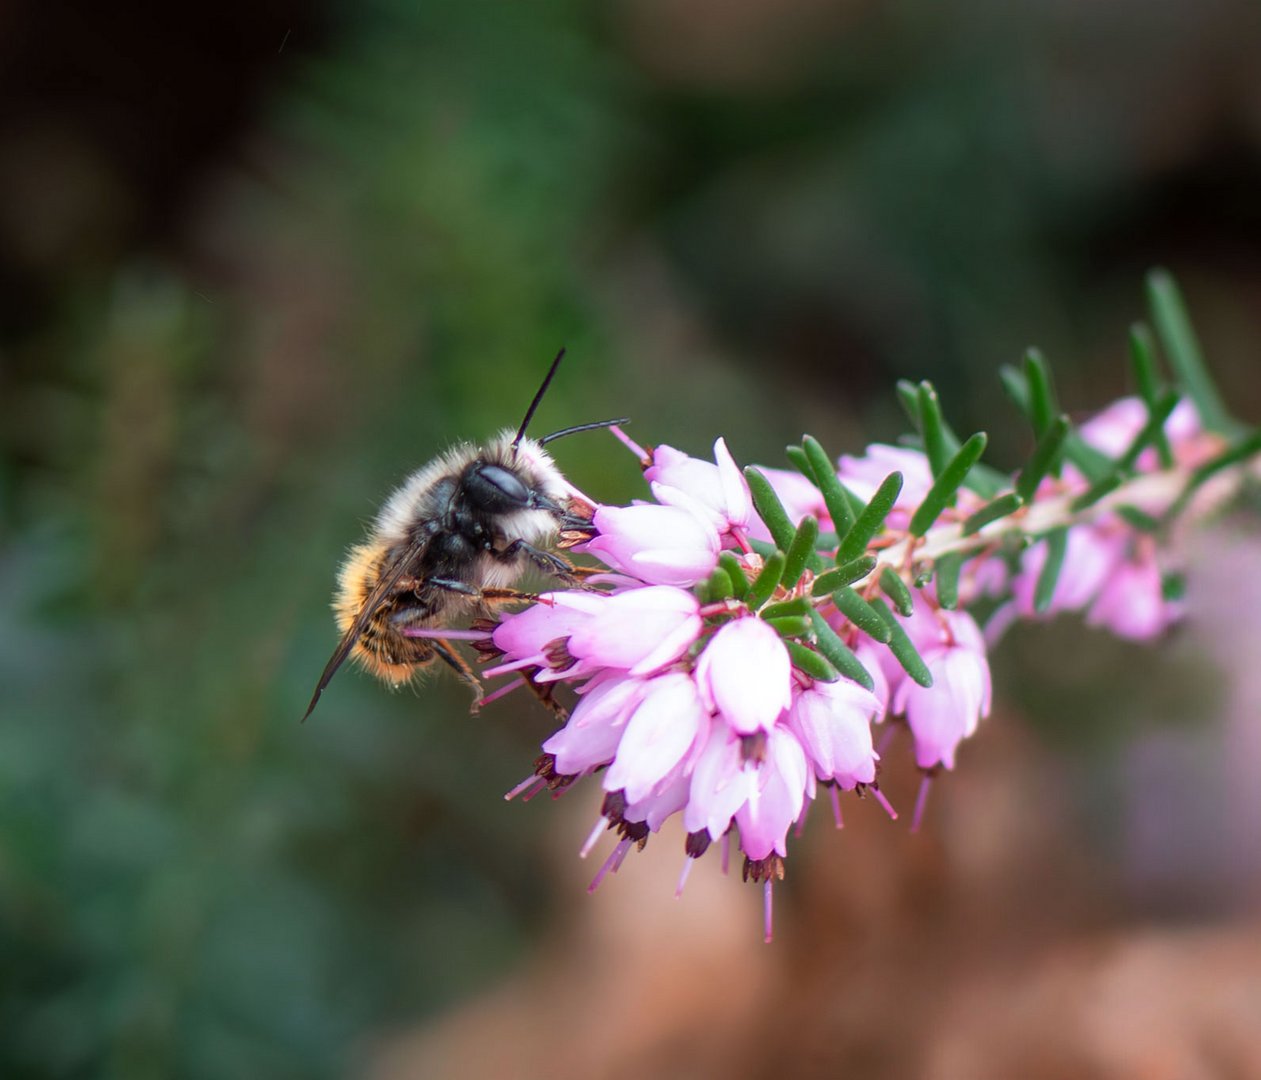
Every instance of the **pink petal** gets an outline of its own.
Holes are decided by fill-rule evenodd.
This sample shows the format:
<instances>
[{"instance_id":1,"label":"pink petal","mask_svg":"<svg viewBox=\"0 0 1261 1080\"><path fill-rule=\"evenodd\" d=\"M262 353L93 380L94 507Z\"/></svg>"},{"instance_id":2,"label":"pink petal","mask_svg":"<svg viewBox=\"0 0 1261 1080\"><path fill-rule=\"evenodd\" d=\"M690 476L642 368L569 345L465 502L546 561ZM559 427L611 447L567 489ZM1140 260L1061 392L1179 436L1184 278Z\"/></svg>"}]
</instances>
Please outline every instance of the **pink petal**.
<instances>
[{"instance_id":1,"label":"pink petal","mask_svg":"<svg viewBox=\"0 0 1261 1080\"><path fill-rule=\"evenodd\" d=\"M702 724L708 717L694 683L688 675L675 672L649 680L647 691L628 721L614 761L604 779L604 789L611 791L625 790L627 800L632 803L647 798L685 756L702 731Z\"/></svg>"},{"instance_id":2,"label":"pink petal","mask_svg":"<svg viewBox=\"0 0 1261 1080\"><path fill-rule=\"evenodd\" d=\"M702 624L699 614L699 603L693 594L670 586L649 586L625 591L605 599L600 611L570 636L568 648L572 655L605 667L628 668L635 674L643 674L671 661L683 653L700 632Z\"/></svg>"},{"instance_id":3,"label":"pink petal","mask_svg":"<svg viewBox=\"0 0 1261 1080\"><path fill-rule=\"evenodd\" d=\"M684 828L690 833L707 830L712 840L717 840L725 833L736 812L753 793L754 775L743 759L740 740L723 724L713 724L703 749L692 771L689 800L684 812Z\"/></svg>"},{"instance_id":4,"label":"pink petal","mask_svg":"<svg viewBox=\"0 0 1261 1080\"><path fill-rule=\"evenodd\" d=\"M777 728L769 733L765 759L757 766L755 791L735 815L739 827L741 848L750 859L757 860L765 858L773 852L786 856L786 833L798 819L803 809L808 775L805 753L795 737L785 728Z\"/></svg>"},{"instance_id":5,"label":"pink petal","mask_svg":"<svg viewBox=\"0 0 1261 1080\"><path fill-rule=\"evenodd\" d=\"M791 663L787 652L778 634L762 620L755 618L741 618L722 627L702 652L696 667L696 677L705 701L720 712L735 731L743 735L771 729L780 715L791 703Z\"/></svg>"}]
</instances>

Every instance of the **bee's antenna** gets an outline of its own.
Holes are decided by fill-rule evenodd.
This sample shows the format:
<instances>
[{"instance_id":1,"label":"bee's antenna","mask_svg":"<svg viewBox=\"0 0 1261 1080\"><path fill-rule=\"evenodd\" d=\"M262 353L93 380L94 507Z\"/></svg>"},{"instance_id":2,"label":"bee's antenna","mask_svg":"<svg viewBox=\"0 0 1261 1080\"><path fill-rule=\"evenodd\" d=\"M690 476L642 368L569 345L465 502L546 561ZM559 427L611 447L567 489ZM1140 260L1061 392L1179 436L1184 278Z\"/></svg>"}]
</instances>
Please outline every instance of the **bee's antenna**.
<instances>
[{"instance_id":1,"label":"bee's antenna","mask_svg":"<svg viewBox=\"0 0 1261 1080\"><path fill-rule=\"evenodd\" d=\"M527 410L524 418L511 445L514 453L522 439L534 414L549 386L567 350L563 346L557 354Z\"/></svg>"},{"instance_id":2,"label":"bee's antenna","mask_svg":"<svg viewBox=\"0 0 1261 1080\"><path fill-rule=\"evenodd\" d=\"M629 418L618 418L608 420L586 423L565 428L542 437L537 441L541 445L569 435L585 431L610 427L616 425L622 425L630 422Z\"/></svg>"}]
</instances>

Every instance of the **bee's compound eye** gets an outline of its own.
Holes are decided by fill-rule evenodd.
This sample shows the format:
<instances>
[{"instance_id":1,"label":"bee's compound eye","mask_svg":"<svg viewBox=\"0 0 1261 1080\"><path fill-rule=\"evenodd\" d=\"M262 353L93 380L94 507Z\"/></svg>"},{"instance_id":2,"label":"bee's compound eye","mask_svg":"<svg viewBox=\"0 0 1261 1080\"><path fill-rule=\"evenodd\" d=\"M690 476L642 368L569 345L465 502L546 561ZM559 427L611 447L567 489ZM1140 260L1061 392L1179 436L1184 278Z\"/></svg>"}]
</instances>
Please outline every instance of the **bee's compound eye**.
<instances>
[{"instance_id":1,"label":"bee's compound eye","mask_svg":"<svg viewBox=\"0 0 1261 1080\"><path fill-rule=\"evenodd\" d=\"M508 509L528 506L530 502L530 490L514 472L501 466L492 464L483 464L467 476L466 484L471 501L488 510Z\"/></svg>"}]
</instances>

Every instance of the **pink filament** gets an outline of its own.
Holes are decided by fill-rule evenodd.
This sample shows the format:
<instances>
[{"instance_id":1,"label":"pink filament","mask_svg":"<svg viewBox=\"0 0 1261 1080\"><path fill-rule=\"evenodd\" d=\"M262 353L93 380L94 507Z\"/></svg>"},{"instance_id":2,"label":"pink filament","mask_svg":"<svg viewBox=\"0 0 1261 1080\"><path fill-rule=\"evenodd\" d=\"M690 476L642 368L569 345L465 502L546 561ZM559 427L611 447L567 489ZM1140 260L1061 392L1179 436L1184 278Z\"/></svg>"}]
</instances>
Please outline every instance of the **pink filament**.
<instances>
[{"instance_id":1,"label":"pink filament","mask_svg":"<svg viewBox=\"0 0 1261 1080\"><path fill-rule=\"evenodd\" d=\"M893 820L897 820L899 815L889 802L880 789L875 787L869 788L873 797L889 816Z\"/></svg>"},{"instance_id":2,"label":"pink filament","mask_svg":"<svg viewBox=\"0 0 1261 1080\"><path fill-rule=\"evenodd\" d=\"M412 638L429 638L472 641L488 639L491 635L489 632L480 630L461 630L436 627L432 628L420 627L409 627L402 630L403 635Z\"/></svg>"},{"instance_id":3,"label":"pink filament","mask_svg":"<svg viewBox=\"0 0 1261 1080\"><path fill-rule=\"evenodd\" d=\"M505 801L510 801L530 788L536 785L544 783L543 778L536 774L532 774L504 795Z\"/></svg>"},{"instance_id":4,"label":"pink filament","mask_svg":"<svg viewBox=\"0 0 1261 1080\"><path fill-rule=\"evenodd\" d=\"M773 940L773 878L768 875L764 883L764 942L770 944Z\"/></svg>"},{"instance_id":5,"label":"pink filament","mask_svg":"<svg viewBox=\"0 0 1261 1080\"><path fill-rule=\"evenodd\" d=\"M532 666L538 666L546 661L537 656L533 656L499 665L484 670L482 674L483 678L490 678L516 671L520 669Z\"/></svg>"},{"instance_id":6,"label":"pink filament","mask_svg":"<svg viewBox=\"0 0 1261 1080\"><path fill-rule=\"evenodd\" d=\"M623 839L614 849L596 874L588 887L588 893L594 893L599 886L606 874L615 869L614 863L619 860L619 854L624 858L625 850L629 848L630 841Z\"/></svg>"},{"instance_id":7,"label":"pink filament","mask_svg":"<svg viewBox=\"0 0 1261 1080\"><path fill-rule=\"evenodd\" d=\"M600 836L608 826L609 823L606 817L601 816L595 824L588 837L580 849L579 854L581 858L586 859L598 841Z\"/></svg>"},{"instance_id":8,"label":"pink filament","mask_svg":"<svg viewBox=\"0 0 1261 1080\"><path fill-rule=\"evenodd\" d=\"M522 803L527 803L543 792L548 790L546 783L543 783L522 795L521 800Z\"/></svg>"},{"instance_id":9,"label":"pink filament","mask_svg":"<svg viewBox=\"0 0 1261 1080\"><path fill-rule=\"evenodd\" d=\"M618 873L630 850L632 845L632 841L628 839L621 840L615 849L616 860L613 865L611 871L613 873Z\"/></svg>"},{"instance_id":10,"label":"pink filament","mask_svg":"<svg viewBox=\"0 0 1261 1080\"><path fill-rule=\"evenodd\" d=\"M484 707L503 697L511 691L524 684L524 679L522 680L515 680L496 690L482 698L479 706Z\"/></svg>"},{"instance_id":11,"label":"pink filament","mask_svg":"<svg viewBox=\"0 0 1261 1080\"><path fill-rule=\"evenodd\" d=\"M679 877L674 898L678 899L682 896L686 882L690 874L692 867L696 860L690 856L686 856L684 865Z\"/></svg>"},{"instance_id":12,"label":"pink filament","mask_svg":"<svg viewBox=\"0 0 1261 1080\"><path fill-rule=\"evenodd\" d=\"M838 789L836 785L829 785L829 791L837 829L844 829L844 824Z\"/></svg>"},{"instance_id":13,"label":"pink filament","mask_svg":"<svg viewBox=\"0 0 1261 1080\"><path fill-rule=\"evenodd\" d=\"M725 877L729 871L730 855L730 832L723 834L721 845L721 872Z\"/></svg>"},{"instance_id":14,"label":"pink filament","mask_svg":"<svg viewBox=\"0 0 1261 1080\"><path fill-rule=\"evenodd\" d=\"M921 824L932 779L931 775L925 774L922 779L917 795L910 832L917 833Z\"/></svg>"},{"instance_id":15,"label":"pink filament","mask_svg":"<svg viewBox=\"0 0 1261 1080\"><path fill-rule=\"evenodd\" d=\"M733 540L744 554L748 554L752 552L752 547L747 538L743 529L737 526L730 526L730 534Z\"/></svg>"}]
</instances>

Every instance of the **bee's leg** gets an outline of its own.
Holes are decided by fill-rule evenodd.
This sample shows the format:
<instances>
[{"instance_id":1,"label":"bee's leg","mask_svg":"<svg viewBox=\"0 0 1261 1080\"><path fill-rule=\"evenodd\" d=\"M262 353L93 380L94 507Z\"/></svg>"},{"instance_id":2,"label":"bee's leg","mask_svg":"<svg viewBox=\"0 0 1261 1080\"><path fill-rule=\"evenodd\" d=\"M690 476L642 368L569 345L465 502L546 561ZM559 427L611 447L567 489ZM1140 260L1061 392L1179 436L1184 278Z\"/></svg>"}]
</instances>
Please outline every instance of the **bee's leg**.
<instances>
[{"instance_id":1,"label":"bee's leg","mask_svg":"<svg viewBox=\"0 0 1261 1080\"><path fill-rule=\"evenodd\" d=\"M566 722L569 718L569 712L562 704L555 700L553 693L556 683L545 683L541 684L534 681L527 672L521 672L521 676L525 685L537 699L541 703L553 713L560 722Z\"/></svg>"},{"instance_id":2,"label":"bee's leg","mask_svg":"<svg viewBox=\"0 0 1261 1080\"><path fill-rule=\"evenodd\" d=\"M431 587L475 597L481 597L482 590L468 583L457 580L434 577L423 579L423 586Z\"/></svg>"},{"instance_id":3,"label":"bee's leg","mask_svg":"<svg viewBox=\"0 0 1261 1080\"><path fill-rule=\"evenodd\" d=\"M573 565L558 555L537 548L522 539L517 539L508 544L497 556L505 561L510 561L523 554L541 571L557 578L570 585L580 585L580 579Z\"/></svg>"},{"instance_id":4,"label":"bee's leg","mask_svg":"<svg viewBox=\"0 0 1261 1080\"><path fill-rule=\"evenodd\" d=\"M512 588L487 588L479 591L478 596L484 602L496 601L501 602L514 602L531 603L539 601L539 594L526 592Z\"/></svg>"},{"instance_id":5,"label":"bee's leg","mask_svg":"<svg viewBox=\"0 0 1261 1080\"><path fill-rule=\"evenodd\" d=\"M446 640L434 638L428 642L437 656L451 668L460 679L472 688L474 699L469 711L476 714L479 710L484 693L479 679L463 658L456 652Z\"/></svg>"}]
</instances>

